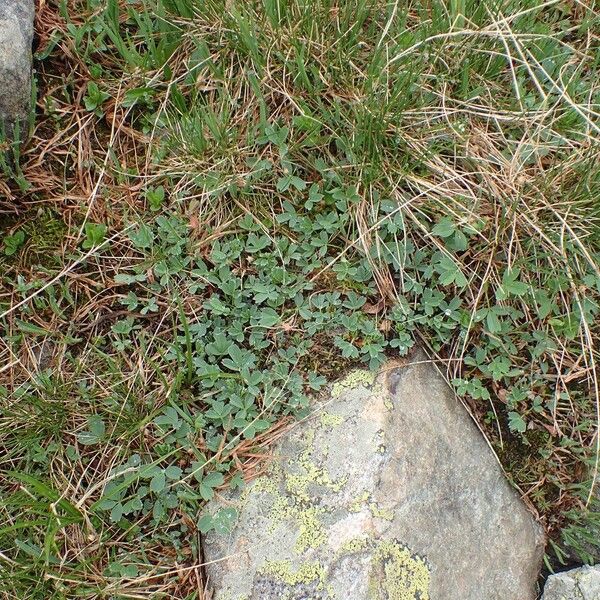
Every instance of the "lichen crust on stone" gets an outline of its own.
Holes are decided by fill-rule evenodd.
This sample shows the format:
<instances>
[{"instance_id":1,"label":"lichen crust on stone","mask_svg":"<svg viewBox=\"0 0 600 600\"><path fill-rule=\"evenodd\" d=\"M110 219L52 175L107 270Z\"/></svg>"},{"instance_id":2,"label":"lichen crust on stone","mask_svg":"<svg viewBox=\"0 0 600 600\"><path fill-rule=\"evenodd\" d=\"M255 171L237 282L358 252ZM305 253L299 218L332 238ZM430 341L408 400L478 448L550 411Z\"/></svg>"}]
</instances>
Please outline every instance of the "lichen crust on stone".
<instances>
[{"instance_id":1,"label":"lichen crust on stone","mask_svg":"<svg viewBox=\"0 0 600 600\"><path fill-rule=\"evenodd\" d=\"M367 505L371 497L370 492L365 490L358 496L353 499L347 510L351 513L357 513L361 511L363 507Z\"/></svg>"},{"instance_id":2,"label":"lichen crust on stone","mask_svg":"<svg viewBox=\"0 0 600 600\"><path fill-rule=\"evenodd\" d=\"M378 545L372 558L371 589L371 596L373 600L430 600L430 586L431 580L429 567L424 559L414 554L406 547L394 540L385 540Z\"/></svg>"},{"instance_id":3,"label":"lichen crust on stone","mask_svg":"<svg viewBox=\"0 0 600 600\"><path fill-rule=\"evenodd\" d=\"M331 398L339 398L344 392L361 386L366 388L371 389L375 381L375 376L372 372L365 370L358 369L351 372L343 379L333 384L331 392Z\"/></svg>"},{"instance_id":4,"label":"lichen crust on stone","mask_svg":"<svg viewBox=\"0 0 600 600\"><path fill-rule=\"evenodd\" d=\"M294 586L302 584L306 584L317 583L317 589L323 589L325 582L325 572L322 566L317 562L307 562L294 569L290 560L281 560L277 561L271 560L267 560L259 571L261 575L266 575L289 586Z\"/></svg>"},{"instance_id":5,"label":"lichen crust on stone","mask_svg":"<svg viewBox=\"0 0 600 600\"><path fill-rule=\"evenodd\" d=\"M394 517L394 511L388 508L381 507L380 505L375 502L371 502L368 506L371 513L373 517L388 521L392 521Z\"/></svg>"},{"instance_id":6,"label":"lichen crust on stone","mask_svg":"<svg viewBox=\"0 0 600 600\"><path fill-rule=\"evenodd\" d=\"M343 416L328 412L323 412L320 416L320 422L323 427L329 428L333 428L339 426L343 422L344 418Z\"/></svg>"},{"instance_id":7,"label":"lichen crust on stone","mask_svg":"<svg viewBox=\"0 0 600 600\"><path fill-rule=\"evenodd\" d=\"M263 494L271 497L265 499L267 512L270 521L269 532L274 534L282 522L292 522L296 533L294 552L299 555L310 549L317 549L327 542L327 532L321 518L328 512L325 507L314 505L314 496L309 486L318 486L338 494L347 482L347 476L336 479L332 478L325 468L316 463L312 458L315 430L309 430L303 437L303 449L295 459L289 461L286 468L273 468L270 473L258 479L243 494L243 503L247 503L250 495Z\"/></svg>"},{"instance_id":8,"label":"lichen crust on stone","mask_svg":"<svg viewBox=\"0 0 600 600\"><path fill-rule=\"evenodd\" d=\"M371 542L371 540L368 535L365 535L361 537L355 537L344 542L340 547L337 552L337 556L341 557L346 556L367 550Z\"/></svg>"},{"instance_id":9,"label":"lichen crust on stone","mask_svg":"<svg viewBox=\"0 0 600 600\"><path fill-rule=\"evenodd\" d=\"M312 446L313 440L309 438L304 449L300 454L296 460L290 463L290 467L294 468L295 473L290 473L288 469L285 474L285 487L289 494L299 501L307 503L311 503L311 495L308 490L310 484L315 484L324 487L334 492L339 492L345 484L347 477L344 477L337 480L333 480L327 471L312 460Z\"/></svg>"}]
</instances>

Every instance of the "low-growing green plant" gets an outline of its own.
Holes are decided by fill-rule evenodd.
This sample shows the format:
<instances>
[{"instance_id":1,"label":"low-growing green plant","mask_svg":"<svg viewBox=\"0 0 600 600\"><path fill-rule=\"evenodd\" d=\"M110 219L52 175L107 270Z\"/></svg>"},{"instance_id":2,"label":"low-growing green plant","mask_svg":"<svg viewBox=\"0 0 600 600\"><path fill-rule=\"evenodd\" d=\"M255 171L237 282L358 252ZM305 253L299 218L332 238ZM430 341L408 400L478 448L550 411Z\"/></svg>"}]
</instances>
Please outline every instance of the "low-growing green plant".
<instances>
[{"instance_id":1,"label":"low-growing green plant","mask_svg":"<svg viewBox=\"0 0 600 600\"><path fill-rule=\"evenodd\" d=\"M90 223L86 223L84 228L85 230L85 238L82 243L82 247L85 249L90 249L100 245L104 241L107 230L107 226L104 224Z\"/></svg>"},{"instance_id":2,"label":"low-growing green plant","mask_svg":"<svg viewBox=\"0 0 600 600\"><path fill-rule=\"evenodd\" d=\"M87 111L93 112L100 117L104 114L101 108L102 104L111 96L108 93L101 91L97 83L93 82L89 82L87 89L87 93L84 99L85 107Z\"/></svg>"},{"instance_id":3,"label":"low-growing green plant","mask_svg":"<svg viewBox=\"0 0 600 600\"><path fill-rule=\"evenodd\" d=\"M25 242L25 232L22 230L18 230L11 235L5 236L3 240L4 244L4 255L9 256L14 255Z\"/></svg>"}]
</instances>

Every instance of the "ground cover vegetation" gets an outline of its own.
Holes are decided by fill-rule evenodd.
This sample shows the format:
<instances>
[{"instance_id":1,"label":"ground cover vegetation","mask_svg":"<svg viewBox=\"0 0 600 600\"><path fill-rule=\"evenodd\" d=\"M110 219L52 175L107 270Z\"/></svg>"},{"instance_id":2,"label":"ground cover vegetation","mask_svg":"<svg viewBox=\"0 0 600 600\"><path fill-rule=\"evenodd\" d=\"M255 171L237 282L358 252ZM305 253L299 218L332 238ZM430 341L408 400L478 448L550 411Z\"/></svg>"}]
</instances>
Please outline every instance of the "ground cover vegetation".
<instances>
[{"instance_id":1,"label":"ground cover vegetation","mask_svg":"<svg viewBox=\"0 0 600 600\"><path fill-rule=\"evenodd\" d=\"M600 292L599 17L591 2L549 0L453 1L303 0L39 0L36 28L36 116L28 143L3 143L0 186L0 563L0 593L12 598L203 598L200 535L210 529L227 532L236 515L232 508L206 518L201 509L220 489L239 486L266 467L271 442L308 410L309 397L346 369L360 365L375 369L389 356L406 356L417 342L426 347L479 424L506 471L548 533L547 568L599 557L600 523L597 498L599 449L598 314Z\"/></svg>"}]
</instances>

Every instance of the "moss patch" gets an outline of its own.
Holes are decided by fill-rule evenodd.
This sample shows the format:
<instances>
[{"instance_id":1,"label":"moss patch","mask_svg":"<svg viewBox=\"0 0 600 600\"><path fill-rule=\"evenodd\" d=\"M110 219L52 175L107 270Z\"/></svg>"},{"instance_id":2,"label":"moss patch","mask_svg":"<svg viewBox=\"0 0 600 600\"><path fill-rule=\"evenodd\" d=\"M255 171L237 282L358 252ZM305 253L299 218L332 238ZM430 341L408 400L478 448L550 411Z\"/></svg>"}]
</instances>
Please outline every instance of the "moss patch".
<instances>
[{"instance_id":1,"label":"moss patch","mask_svg":"<svg viewBox=\"0 0 600 600\"><path fill-rule=\"evenodd\" d=\"M45 267L50 267L56 264L58 255L67 233L67 228L64 222L53 211L47 209L36 212L29 211L21 220L23 224L17 228L25 234L24 245L12 256L7 256L0 250L0 265L9 266L13 265L30 266L38 264ZM17 225L17 220L9 218L0 223L0 230L6 230Z\"/></svg>"}]
</instances>

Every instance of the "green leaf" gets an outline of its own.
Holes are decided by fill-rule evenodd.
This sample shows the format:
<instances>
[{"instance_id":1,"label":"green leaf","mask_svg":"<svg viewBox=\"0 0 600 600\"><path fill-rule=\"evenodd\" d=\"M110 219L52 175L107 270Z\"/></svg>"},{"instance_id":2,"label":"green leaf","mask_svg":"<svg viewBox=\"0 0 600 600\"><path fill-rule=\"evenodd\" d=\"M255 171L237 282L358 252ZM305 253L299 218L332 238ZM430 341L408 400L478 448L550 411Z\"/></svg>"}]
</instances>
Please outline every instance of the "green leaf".
<instances>
[{"instance_id":1,"label":"green leaf","mask_svg":"<svg viewBox=\"0 0 600 600\"><path fill-rule=\"evenodd\" d=\"M13 235L7 236L3 239L5 246L4 252L6 256L14 255L23 244L25 240L25 233L21 230L17 230Z\"/></svg>"},{"instance_id":2,"label":"green leaf","mask_svg":"<svg viewBox=\"0 0 600 600\"><path fill-rule=\"evenodd\" d=\"M161 470L160 472L155 475L152 479L150 483L150 490L156 493L160 493L165 487L166 483L166 479L165 472Z\"/></svg>"},{"instance_id":3,"label":"green leaf","mask_svg":"<svg viewBox=\"0 0 600 600\"><path fill-rule=\"evenodd\" d=\"M129 237L132 242L136 248L141 249L146 249L152 246L154 237L151 229L147 225L143 223L138 229L129 233Z\"/></svg>"},{"instance_id":4,"label":"green leaf","mask_svg":"<svg viewBox=\"0 0 600 600\"><path fill-rule=\"evenodd\" d=\"M37 494L47 499L56 504L59 508L63 510L72 518L79 522L82 519L80 511L66 499L61 497L60 493L33 476L23 472L11 471L7 471L6 475L19 481L29 487Z\"/></svg>"},{"instance_id":5,"label":"green leaf","mask_svg":"<svg viewBox=\"0 0 600 600\"><path fill-rule=\"evenodd\" d=\"M102 419L99 415L93 415L88 418L88 426L90 431L99 438L103 437L105 433L105 425Z\"/></svg>"},{"instance_id":6,"label":"green leaf","mask_svg":"<svg viewBox=\"0 0 600 600\"><path fill-rule=\"evenodd\" d=\"M179 466L171 465L165 469L165 474L168 479L174 480L178 480L180 479L182 474L182 470Z\"/></svg>"},{"instance_id":7,"label":"green leaf","mask_svg":"<svg viewBox=\"0 0 600 600\"><path fill-rule=\"evenodd\" d=\"M529 289L529 285L519 281L520 269L508 269L503 273L502 284L496 291L496 298L499 300L503 300L511 296L521 296L527 293Z\"/></svg>"},{"instance_id":8,"label":"green leaf","mask_svg":"<svg viewBox=\"0 0 600 600\"><path fill-rule=\"evenodd\" d=\"M466 250L468 246L468 240L465 234L459 230L456 230L453 237L446 239L446 243L448 247L455 251L462 252Z\"/></svg>"},{"instance_id":9,"label":"green leaf","mask_svg":"<svg viewBox=\"0 0 600 600\"><path fill-rule=\"evenodd\" d=\"M211 472L203 478L199 488L199 492L203 499L207 501L211 500L214 496L214 488L221 486L224 482L224 477L221 473L215 472Z\"/></svg>"},{"instance_id":10,"label":"green leaf","mask_svg":"<svg viewBox=\"0 0 600 600\"><path fill-rule=\"evenodd\" d=\"M212 518L212 526L216 533L222 535L230 533L234 527L238 516L237 510L232 507L227 507L219 510Z\"/></svg>"},{"instance_id":11,"label":"green leaf","mask_svg":"<svg viewBox=\"0 0 600 600\"><path fill-rule=\"evenodd\" d=\"M105 426L103 421L98 415L94 415L88 418L88 431L81 432L77 437L80 444L85 445L94 445L99 443L103 439L105 432Z\"/></svg>"},{"instance_id":12,"label":"green leaf","mask_svg":"<svg viewBox=\"0 0 600 600\"><path fill-rule=\"evenodd\" d=\"M193 461L191 465L192 472L194 477L198 483L201 483L203 479L204 467L207 461Z\"/></svg>"},{"instance_id":13,"label":"green leaf","mask_svg":"<svg viewBox=\"0 0 600 600\"><path fill-rule=\"evenodd\" d=\"M230 309L226 306L216 294L213 294L205 304L204 307L218 315L227 315L230 313Z\"/></svg>"},{"instance_id":14,"label":"green leaf","mask_svg":"<svg viewBox=\"0 0 600 600\"><path fill-rule=\"evenodd\" d=\"M134 511L138 511L143 509L143 503L141 499L137 497L136 497L131 500L131 507Z\"/></svg>"},{"instance_id":15,"label":"green leaf","mask_svg":"<svg viewBox=\"0 0 600 600\"><path fill-rule=\"evenodd\" d=\"M537 314L540 319L544 319L550 315L557 308L555 303L551 299L545 291L539 289L535 291L534 295L537 305Z\"/></svg>"},{"instance_id":16,"label":"green leaf","mask_svg":"<svg viewBox=\"0 0 600 600\"><path fill-rule=\"evenodd\" d=\"M149 204L150 210L155 212L160 210L164 202L165 196L165 190L163 186L158 186L160 187L148 189L146 193L146 198Z\"/></svg>"},{"instance_id":17,"label":"green leaf","mask_svg":"<svg viewBox=\"0 0 600 600\"><path fill-rule=\"evenodd\" d=\"M129 335L133 328L134 324L134 320L131 316L126 318L115 322L111 327L111 331L117 335Z\"/></svg>"},{"instance_id":18,"label":"green leaf","mask_svg":"<svg viewBox=\"0 0 600 600\"><path fill-rule=\"evenodd\" d=\"M508 412L509 420L509 427L511 431L521 433L525 433L527 425L526 422L520 414L514 411Z\"/></svg>"},{"instance_id":19,"label":"green leaf","mask_svg":"<svg viewBox=\"0 0 600 600\"><path fill-rule=\"evenodd\" d=\"M108 93L101 91L97 83L90 81L87 87L87 93L84 97L84 103L86 110L90 112L94 112L100 105L110 97Z\"/></svg>"},{"instance_id":20,"label":"green leaf","mask_svg":"<svg viewBox=\"0 0 600 600\"><path fill-rule=\"evenodd\" d=\"M45 336L49 334L47 330L34 324L23 321L19 319L16 319L16 323L18 327L19 331L29 334L34 335L43 335Z\"/></svg>"},{"instance_id":21,"label":"green leaf","mask_svg":"<svg viewBox=\"0 0 600 600\"><path fill-rule=\"evenodd\" d=\"M296 176L293 176L291 180L291 185L297 189L298 191L302 191L306 189L307 185L305 181L300 178Z\"/></svg>"},{"instance_id":22,"label":"green leaf","mask_svg":"<svg viewBox=\"0 0 600 600\"><path fill-rule=\"evenodd\" d=\"M442 285L450 285L453 283L459 287L465 287L468 282L459 265L450 257L444 254L440 256L436 265L436 270L440 275L439 280Z\"/></svg>"},{"instance_id":23,"label":"green leaf","mask_svg":"<svg viewBox=\"0 0 600 600\"><path fill-rule=\"evenodd\" d=\"M42 549L38 545L23 541L19 539L15 539L14 542L17 547L23 552L37 560L42 556Z\"/></svg>"},{"instance_id":24,"label":"green leaf","mask_svg":"<svg viewBox=\"0 0 600 600\"><path fill-rule=\"evenodd\" d=\"M151 479L157 475L161 470L158 465L152 464L146 464L141 466L139 470L139 474L140 478L145 479Z\"/></svg>"},{"instance_id":25,"label":"green leaf","mask_svg":"<svg viewBox=\"0 0 600 600\"><path fill-rule=\"evenodd\" d=\"M199 493L203 500L208 501L212 500L214 496L214 491L212 488L201 483L199 487Z\"/></svg>"},{"instance_id":26,"label":"green leaf","mask_svg":"<svg viewBox=\"0 0 600 600\"><path fill-rule=\"evenodd\" d=\"M122 106L128 108L133 106L139 101L150 101L155 92L154 88L148 87L141 87L127 90L125 94L121 103Z\"/></svg>"},{"instance_id":27,"label":"green leaf","mask_svg":"<svg viewBox=\"0 0 600 600\"><path fill-rule=\"evenodd\" d=\"M221 535L223 535L231 532L234 527L238 517L238 511L234 508L228 507L226 508L222 508L213 515L207 514L201 517L198 521L198 528L201 533L207 533L212 530Z\"/></svg>"},{"instance_id":28,"label":"green leaf","mask_svg":"<svg viewBox=\"0 0 600 600\"><path fill-rule=\"evenodd\" d=\"M229 338L222 332L217 332L214 337L214 341L207 344L205 348L207 353L213 356L222 356L227 354L230 348L233 344Z\"/></svg>"},{"instance_id":29,"label":"green leaf","mask_svg":"<svg viewBox=\"0 0 600 600\"><path fill-rule=\"evenodd\" d=\"M205 476L203 480L203 484L213 488L223 485L225 480L223 474L216 472L211 472Z\"/></svg>"},{"instance_id":30,"label":"green leaf","mask_svg":"<svg viewBox=\"0 0 600 600\"><path fill-rule=\"evenodd\" d=\"M265 308L261 310L260 315L259 326L268 328L273 327L280 322L280 317L278 313L273 309L269 308Z\"/></svg>"},{"instance_id":31,"label":"green leaf","mask_svg":"<svg viewBox=\"0 0 600 600\"><path fill-rule=\"evenodd\" d=\"M118 504L115 504L110 513L110 520L113 522L119 522L121 519L123 515L123 505L120 503L116 503Z\"/></svg>"},{"instance_id":32,"label":"green leaf","mask_svg":"<svg viewBox=\"0 0 600 600\"><path fill-rule=\"evenodd\" d=\"M89 222L85 224L84 230L86 237L82 243L82 247L86 249L90 249L95 247L99 245L104 241L107 230L107 226L103 224L98 224Z\"/></svg>"},{"instance_id":33,"label":"green leaf","mask_svg":"<svg viewBox=\"0 0 600 600\"><path fill-rule=\"evenodd\" d=\"M166 426L171 428L176 429L180 426L180 418L178 413L176 409L170 406L168 406L163 409L163 413L154 419L154 423L161 426Z\"/></svg>"},{"instance_id":34,"label":"green leaf","mask_svg":"<svg viewBox=\"0 0 600 600\"><path fill-rule=\"evenodd\" d=\"M339 336L336 336L334 340L335 344L342 352L342 356L345 358L358 358L360 354L359 351L352 343L348 342Z\"/></svg>"},{"instance_id":35,"label":"green leaf","mask_svg":"<svg viewBox=\"0 0 600 600\"><path fill-rule=\"evenodd\" d=\"M200 518L197 524L199 531L203 534L207 533L213 529L213 518L209 513Z\"/></svg>"},{"instance_id":36,"label":"green leaf","mask_svg":"<svg viewBox=\"0 0 600 600\"><path fill-rule=\"evenodd\" d=\"M447 217L443 217L432 229L432 234L439 237L446 238L452 236L455 232L456 228L454 224L451 219Z\"/></svg>"},{"instance_id":37,"label":"green leaf","mask_svg":"<svg viewBox=\"0 0 600 600\"><path fill-rule=\"evenodd\" d=\"M156 521L161 521L164 516L166 515L166 511L165 506L161 500L157 499L154 504L152 509L152 513L153 517Z\"/></svg>"},{"instance_id":38,"label":"green leaf","mask_svg":"<svg viewBox=\"0 0 600 600\"><path fill-rule=\"evenodd\" d=\"M245 248L247 252L254 253L259 252L267 248L271 245L271 240L267 235L263 235L259 236L254 233L250 233L248 236Z\"/></svg>"},{"instance_id":39,"label":"green leaf","mask_svg":"<svg viewBox=\"0 0 600 600\"><path fill-rule=\"evenodd\" d=\"M117 503L115 500L109 499L100 499L94 506L96 509L105 511L107 510L111 510Z\"/></svg>"},{"instance_id":40,"label":"green leaf","mask_svg":"<svg viewBox=\"0 0 600 600\"><path fill-rule=\"evenodd\" d=\"M293 175L289 174L287 175L283 175L285 176L279 178L276 184L276 189L280 192L284 192L288 190L291 185L292 180L292 176Z\"/></svg>"},{"instance_id":41,"label":"green leaf","mask_svg":"<svg viewBox=\"0 0 600 600\"><path fill-rule=\"evenodd\" d=\"M132 275L121 273L117 273L114 278L115 283L121 284L130 285L134 283L144 281L147 279L147 274L142 274Z\"/></svg>"},{"instance_id":42,"label":"green leaf","mask_svg":"<svg viewBox=\"0 0 600 600\"><path fill-rule=\"evenodd\" d=\"M501 332L502 326L497 314L493 309L488 309L486 316L486 323L488 331L493 334Z\"/></svg>"}]
</instances>

